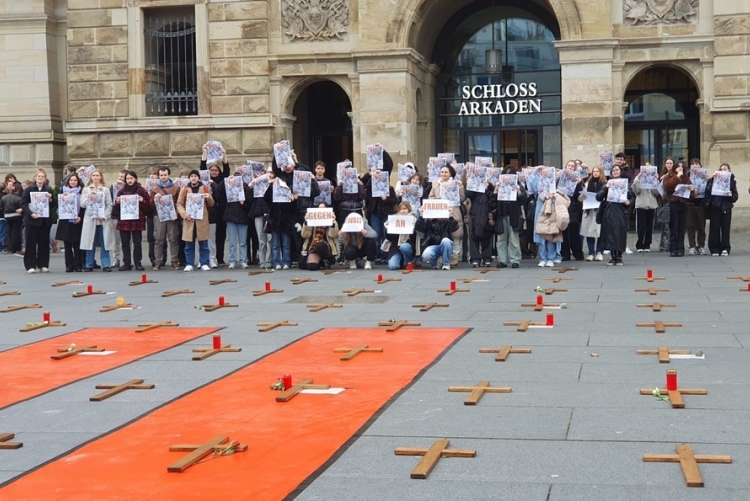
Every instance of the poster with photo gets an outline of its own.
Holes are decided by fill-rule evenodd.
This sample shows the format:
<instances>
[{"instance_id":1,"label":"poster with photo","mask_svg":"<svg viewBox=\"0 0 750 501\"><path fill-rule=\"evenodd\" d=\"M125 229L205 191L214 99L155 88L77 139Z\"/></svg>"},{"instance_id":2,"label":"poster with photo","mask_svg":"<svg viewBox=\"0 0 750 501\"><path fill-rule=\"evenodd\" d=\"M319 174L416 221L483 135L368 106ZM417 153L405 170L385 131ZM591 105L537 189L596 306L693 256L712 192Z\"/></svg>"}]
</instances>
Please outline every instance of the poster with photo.
<instances>
[{"instance_id":1,"label":"poster with photo","mask_svg":"<svg viewBox=\"0 0 750 501\"><path fill-rule=\"evenodd\" d=\"M343 186L343 193L348 194L355 194L359 192L357 171L354 167L349 167L342 170L342 178L341 182Z\"/></svg>"},{"instance_id":2,"label":"poster with photo","mask_svg":"<svg viewBox=\"0 0 750 501\"><path fill-rule=\"evenodd\" d=\"M77 173L81 181L81 186L85 186L88 184L91 175L96 169L95 165L90 165L87 167L78 168Z\"/></svg>"},{"instance_id":3,"label":"poster with photo","mask_svg":"<svg viewBox=\"0 0 750 501\"><path fill-rule=\"evenodd\" d=\"M539 178L538 183L538 194L548 194L556 192L556 181L557 169L554 167L543 167L538 173Z\"/></svg>"},{"instance_id":4,"label":"poster with photo","mask_svg":"<svg viewBox=\"0 0 750 501\"><path fill-rule=\"evenodd\" d=\"M169 195L164 195L154 199L154 205L160 222L173 221L177 219L177 214L176 212L173 198Z\"/></svg>"},{"instance_id":5,"label":"poster with photo","mask_svg":"<svg viewBox=\"0 0 750 501\"><path fill-rule=\"evenodd\" d=\"M332 205L332 201L331 197L332 193L332 187L331 182L327 180L317 181L319 188L320 192L318 196L314 200L314 205L317 206L322 203L329 206Z\"/></svg>"},{"instance_id":6,"label":"poster with photo","mask_svg":"<svg viewBox=\"0 0 750 501\"><path fill-rule=\"evenodd\" d=\"M428 163L428 182L435 182L440 180L440 172L441 168L445 165L445 160L438 157L430 157Z\"/></svg>"},{"instance_id":7,"label":"poster with photo","mask_svg":"<svg viewBox=\"0 0 750 501\"><path fill-rule=\"evenodd\" d=\"M517 184L518 182L516 174L502 174L499 178L497 185L498 189L497 196L498 201L517 201Z\"/></svg>"},{"instance_id":8,"label":"poster with photo","mask_svg":"<svg viewBox=\"0 0 750 501\"><path fill-rule=\"evenodd\" d=\"M455 162L455 153L445 152L443 153L438 153L437 157L445 161L445 164L451 163L451 164Z\"/></svg>"},{"instance_id":9,"label":"poster with photo","mask_svg":"<svg viewBox=\"0 0 750 501\"><path fill-rule=\"evenodd\" d=\"M563 169L560 173L557 185L557 189L569 197L573 197L577 184L578 186L579 178L577 172L567 169Z\"/></svg>"},{"instance_id":10,"label":"poster with photo","mask_svg":"<svg viewBox=\"0 0 750 501\"><path fill-rule=\"evenodd\" d=\"M105 216L105 194L100 192L87 193L87 205L85 214L88 219L103 219Z\"/></svg>"},{"instance_id":11,"label":"poster with photo","mask_svg":"<svg viewBox=\"0 0 750 501\"><path fill-rule=\"evenodd\" d=\"M120 195L120 220L124 221L129 220L139 220L139 195Z\"/></svg>"},{"instance_id":12,"label":"poster with photo","mask_svg":"<svg viewBox=\"0 0 750 501\"><path fill-rule=\"evenodd\" d=\"M657 189L659 184L658 169L656 166L640 166L640 186L641 190Z\"/></svg>"},{"instance_id":13,"label":"poster with photo","mask_svg":"<svg viewBox=\"0 0 750 501\"><path fill-rule=\"evenodd\" d=\"M291 165L295 165L294 159L292 155L292 150L288 140L282 140L281 142L274 144L274 155L278 168L282 169L286 166Z\"/></svg>"},{"instance_id":14,"label":"poster with photo","mask_svg":"<svg viewBox=\"0 0 750 501\"><path fill-rule=\"evenodd\" d=\"M204 211L204 200L203 193L188 193L186 197L185 206L187 214L189 217L195 220L202 220Z\"/></svg>"},{"instance_id":15,"label":"poster with photo","mask_svg":"<svg viewBox=\"0 0 750 501\"><path fill-rule=\"evenodd\" d=\"M116 199L117 193L121 190L123 189L125 185L125 181L117 181L111 184L111 192L114 200L115 197Z\"/></svg>"},{"instance_id":16,"label":"poster with photo","mask_svg":"<svg viewBox=\"0 0 750 501\"><path fill-rule=\"evenodd\" d=\"M382 170L383 168L383 146L379 144L375 144L373 145L367 145L366 150L366 163L368 170L375 170L373 169Z\"/></svg>"},{"instance_id":17,"label":"poster with photo","mask_svg":"<svg viewBox=\"0 0 750 501\"><path fill-rule=\"evenodd\" d=\"M486 181L493 186L496 186L500 176L502 173L502 169L495 167L490 167L486 169Z\"/></svg>"},{"instance_id":18,"label":"poster with photo","mask_svg":"<svg viewBox=\"0 0 750 501\"><path fill-rule=\"evenodd\" d=\"M200 182L205 186L206 186L211 183L210 172L209 170L200 170L199 172L200 178Z\"/></svg>"},{"instance_id":19,"label":"poster with photo","mask_svg":"<svg viewBox=\"0 0 750 501\"><path fill-rule=\"evenodd\" d=\"M609 152L603 152L599 154L600 162L604 170L604 174L608 179L611 175L611 171L614 164L614 157L613 153Z\"/></svg>"},{"instance_id":20,"label":"poster with photo","mask_svg":"<svg viewBox=\"0 0 750 501\"><path fill-rule=\"evenodd\" d=\"M253 176L259 176L265 174L267 171L266 165L262 162L248 160L247 165L251 168Z\"/></svg>"},{"instance_id":21,"label":"poster with photo","mask_svg":"<svg viewBox=\"0 0 750 501\"><path fill-rule=\"evenodd\" d=\"M461 180L462 178L463 173L465 169L465 164L463 163L452 163L453 167L455 171L455 179L457 180Z\"/></svg>"},{"instance_id":22,"label":"poster with photo","mask_svg":"<svg viewBox=\"0 0 750 501\"><path fill-rule=\"evenodd\" d=\"M389 174L387 171L371 171L371 177L372 197L380 197L384 196L387 197L390 195L390 191Z\"/></svg>"},{"instance_id":23,"label":"poster with photo","mask_svg":"<svg viewBox=\"0 0 750 501\"><path fill-rule=\"evenodd\" d=\"M714 173L714 179L713 181L711 195L718 196L730 196L731 188L731 179L732 173L728 171L718 171Z\"/></svg>"},{"instance_id":24,"label":"poster with photo","mask_svg":"<svg viewBox=\"0 0 750 501\"><path fill-rule=\"evenodd\" d=\"M486 178L486 168L475 164L469 164L465 167L466 175L466 189L473 192L485 193L486 188L485 184Z\"/></svg>"},{"instance_id":25,"label":"poster with photo","mask_svg":"<svg viewBox=\"0 0 750 501\"><path fill-rule=\"evenodd\" d=\"M408 182L411 177L416 173L416 169L410 165L400 164L399 162L398 167L398 172L399 180L402 184Z\"/></svg>"},{"instance_id":26,"label":"poster with photo","mask_svg":"<svg viewBox=\"0 0 750 501\"><path fill-rule=\"evenodd\" d=\"M417 213L421 205L421 201L423 194L423 189L421 185L414 185L410 184L408 185L402 185L402 201L409 202L412 208L413 213Z\"/></svg>"},{"instance_id":27,"label":"poster with photo","mask_svg":"<svg viewBox=\"0 0 750 501\"><path fill-rule=\"evenodd\" d=\"M264 174L260 176L253 179L253 198L263 198L268 187L269 183L269 174Z\"/></svg>"},{"instance_id":28,"label":"poster with photo","mask_svg":"<svg viewBox=\"0 0 750 501\"><path fill-rule=\"evenodd\" d=\"M522 170L523 177L524 183L528 182L528 180L534 172L535 168L533 167L524 167Z\"/></svg>"},{"instance_id":29,"label":"poster with photo","mask_svg":"<svg viewBox=\"0 0 750 501\"><path fill-rule=\"evenodd\" d=\"M460 193L458 183L455 179L447 182L441 182L441 194L443 199L449 201L451 207L457 207L461 205L460 197Z\"/></svg>"},{"instance_id":30,"label":"poster with photo","mask_svg":"<svg viewBox=\"0 0 750 501\"><path fill-rule=\"evenodd\" d=\"M225 178L224 183L227 202L229 203L245 201L244 184L242 176L232 176Z\"/></svg>"},{"instance_id":31,"label":"poster with photo","mask_svg":"<svg viewBox=\"0 0 750 501\"><path fill-rule=\"evenodd\" d=\"M584 180L588 178L589 174L589 172L587 168L582 165L581 165L577 167L576 171L581 180Z\"/></svg>"},{"instance_id":32,"label":"poster with photo","mask_svg":"<svg viewBox=\"0 0 750 501\"><path fill-rule=\"evenodd\" d=\"M209 166L213 164L223 162L223 152L222 154L223 147L221 142L217 141L208 141L206 144L206 162Z\"/></svg>"},{"instance_id":33,"label":"poster with photo","mask_svg":"<svg viewBox=\"0 0 750 501\"><path fill-rule=\"evenodd\" d=\"M244 184L249 184L252 180L254 178L252 169L250 165L242 165L237 167L235 171L242 179Z\"/></svg>"},{"instance_id":34,"label":"poster with photo","mask_svg":"<svg viewBox=\"0 0 750 501\"><path fill-rule=\"evenodd\" d=\"M692 189L693 185L687 184L678 184L675 188L674 192L674 196L682 198L689 199L692 193Z\"/></svg>"},{"instance_id":35,"label":"poster with photo","mask_svg":"<svg viewBox=\"0 0 750 501\"><path fill-rule=\"evenodd\" d=\"M40 218L49 218L49 200L47 191L35 192L31 191L30 194L30 200L29 209Z\"/></svg>"},{"instance_id":36,"label":"poster with photo","mask_svg":"<svg viewBox=\"0 0 750 501\"><path fill-rule=\"evenodd\" d=\"M708 180L707 178L708 174L708 169L702 168L690 168L689 176L692 183L696 190L696 197L702 197L705 195L706 187Z\"/></svg>"},{"instance_id":37,"label":"poster with photo","mask_svg":"<svg viewBox=\"0 0 750 501\"><path fill-rule=\"evenodd\" d=\"M475 157L475 161L474 164L481 167L485 168L489 168L493 166L493 158L491 157L485 157L477 156L479 157Z\"/></svg>"},{"instance_id":38,"label":"poster with photo","mask_svg":"<svg viewBox=\"0 0 750 501\"><path fill-rule=\"evenodd\" d=\"M158 185L159 181L159 179L153 178L146 178L144 187L150 196L153 192L154 188Z\"/></svg>"},{"instance_id":39,"label":"poster with photo","mask_svg":"<svg viewBox=\"0 0 750 501\"><path fill-rule=\"evenodd\" d=\"M337 164L337 184L341 184L343 179L343 171L348 168L352 168L352 162L348 160L344 161Z\"/></svg>"},{"instance_id":40,"label":"poster with photo","mask_svg":"<svg viewBox=\"0 0 750 501\"><path fill-rule=\"evenodd\" d=\"M308 171L295 170L293 173L293 180L292 193L297 195L301 197L310 197L311 193L312 173Z\"/></svg>"},{"instance_id":41,"label":"poster with photo","mask_svg":"<svg viewBox=\"0 0 750 501\"><path fill-rule=\"evenodd\" d=\"M73 220L77 219L79 211L79 195L76 193L62 193L58 195L58 216L60 220Z\"/></svg>"},{"instance_id":42,"label":"poster with photo","mask_svg":"<svg viewBox=\"0 0 750 501\"><path fill-rule=\"evenodd\" d=\"M177 178L173 179L173 182L180 190L186 187L190 184L189 178L185 178L179 177L181 178Z\"/></svg>"},{"instance_id":43,"label":"poster with photo","mask_svg":"<svg viewBox=\"0 0 750 501\"><path fill-rule=\"evenodd\" d=\"M287 184L280 180L278 180L272 184L273 188L273 197L272 201L275 203L292 203L292 191Z\"/></svg>"},{"instance_id":44,"label":"poster with photo","mask_svg":"<svg viewBox=\"0 0 750 501\"><path fill-rule=\"evenodd\" d=\"M607 182L610 184L607 195L607 201L615 203L623 203L627 201L628 187L628 179L620 178L612 179Z\"/></svg>"}]
</instances>

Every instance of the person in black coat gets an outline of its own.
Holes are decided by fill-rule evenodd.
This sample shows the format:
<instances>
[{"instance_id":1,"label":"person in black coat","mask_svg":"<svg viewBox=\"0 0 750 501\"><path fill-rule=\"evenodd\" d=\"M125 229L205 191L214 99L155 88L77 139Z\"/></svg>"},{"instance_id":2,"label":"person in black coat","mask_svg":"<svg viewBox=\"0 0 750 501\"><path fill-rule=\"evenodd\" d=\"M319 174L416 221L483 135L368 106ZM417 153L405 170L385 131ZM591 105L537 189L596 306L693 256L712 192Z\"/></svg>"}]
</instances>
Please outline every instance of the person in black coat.
<instances>
[{"instance_id":1,"label":"person in black coat","mask_svg":"<svg viewBox=\"0 0 750 501\"><path fill-rule=\"evenodd\" d=\"M442 258L442 270L450 270L450 261L453 250L453 242L451 234L459 229L458 223L452 216L446 219L424 219L421 216L425 208L421 207L419 217L415 224L415 230L423 234L420 244L423 260L429 262L433 268L437 268L438 258Z\"/></svg>"},{"instance_id":2,"label":"person in black coat","mask_svg":"<svg viewBox=\"0 0 750 501\"><path fill-rule=\"evenodd\" d=\"M248 227L250 222L249 213L254 202L253 192L248 185L242 182L241 173L236 173L234 179L239 179L239 182L243 189L244 196L244 200L229 202L227 198L226 189L226 179L219 185L217 190L218 198L224 200L225 204L222 219L226 226L226 231L229 238L229 269L234 269L238 261L242 269L249 268L247 246ZM237 256L238 245L239 247L239 259Z\"/></svg>"},{"instance_id":3,"label":"person in black coat","mask_svg":"<svg viewBox=\"0 0 750 501\"><path fill-rule=\"evenodd\" d=\"M496 198L496 194L495 187L488 183L485 183L485 192L481 193L472 191L467 191L467 198L471 199L471 204L469 212L470 230L469 240L470 260L472 267L476 268L480 266L489 267L492 261L492 242L495 235L494 214L496 207L494 202ZM490 214L493 218L492 225L490 222Z\"/></svg>"},{"instance_id":4,"label":"person in black coat","mask_svg":"<svg viewBox=\"0 0 750 501\"><path fill-rule=\"evenodd\" d=\"M710 223L708 243L709 250L713 256L727 256L731 253L730 234L733 204L737 202L738 198L738 193L735 176L732 173L730 183L730 192L723 195L711 195L715 178L713 176L707 183L705 194L704 205L708 214ZM720 166L720 171L726 171L731 172L731 167L726 162Z\"/></svg>"},{"instance_id":5,"label":"person in black coat","mask_svg":"<svg viewBox=\"0 0 750 501\"><path fill-rule=\"evenodd\" d=\"M510 262L512 268L519 268L522 257L520 242L520 233L523 223L521 209L528 199L528 192L519 182L516 187L517 193L516 201L496 201L495 226L497 257L497 268L506 268ZM503 174L516 174L514 167L509 165L504 169ZM496 196L497 188L493 192Z\"/></svg>"},{"instance_id":6,"label":"person in black coat","mask_svg":"<svg viewBox=\"0 0 750 501\"><path fill-rule=\"evenodd\" d=\"M35 182L24 190L21 199L21 207L24 213L24 218L26 241L26 250L24 256L24 265L28 273L36 273L38 268L43 274L49 272L51 215L56 204L53 196L53 192L48 183L45 169L39 168L35 176ZM45 217L33 211L31 203L31 193L46 192L49 203L49 216Z\"/></svg>"},{"instance_id":7,"label":"person in black coat","mask_svg":"<svg viewBox=\"0 0 750 501\"><path fill-rule=\"evenodd\" d=\"M209 166L207 164L207 154L208 142L201 147L203 151L200 166L200 170L208 170L210 176L212 196L214 197L214 206L209 209L209 220L211 231L211 238L209 241L209 247L210 255L209 262L212 269L224 265L224 255L226 236L226 224L222 217L226 203L226 201L217 196L218 187L222 184L224 179L230 175L230 166L227 159L225 150L222 148L222 165L221 170L216 162Z\"/></svg>"},{"instance_id":8,"label":"person in black coat","mask_svg":"<svg viewBox=\"0 0 750 501\"><path fill-rule=\"evenodd\" d=\"M563 232L563 240L561 248L562 261L570 261L572 256L575 260L580 261L584 260L582 245L582 239L580 235L581 224L583 215L583 202L578 199L583 188L582 182L579 182L576 186L573 196L570 197L570 204L568 211L570 220L568 226ZM575 161L569 161L566 165L567 170L577 171L577 165Z\"/></svg>"},{"instance_id":9,"label":"person in black coat","mask_svg":"<svg viewBox=\"0 0 750 501\"><path fill-rule=\"evenodd\" d=\"M57 225L55 239L64 242L64 253L66 268L66 272L82 272L84 260L84 253L80 249L80 244L82 228L82 223L85 209L79 207L78 217L72 220L64 219L59 219ZM62 193L70 193L79 198L82 186L79 176L74 172L67 177L62 188Z\"/></svg>"},{"instance_id":10,"label":"person in black coat","mask_svg":"<svg viewBox=\"0 0 750 501\"><path fill-rule=\"evenodd\" d=\"M609 189L613 185L613 180L620 179L621 172L619 166L614 165L612 169L612 173L611 179L604 184L597 193L596 197L598 201L603 202L598 211L602 211L601 218L601 234L600 239L602 243L602 249L611 251L611 258L608 265L612 265L623 266L622 255L627 246L627 238L628 220L627 209L630 205L630 200L626 199L624 203L613 202L607 200ZM632 191L628 190L628 198L632 197Z\"/></svg>"}]
</instances>

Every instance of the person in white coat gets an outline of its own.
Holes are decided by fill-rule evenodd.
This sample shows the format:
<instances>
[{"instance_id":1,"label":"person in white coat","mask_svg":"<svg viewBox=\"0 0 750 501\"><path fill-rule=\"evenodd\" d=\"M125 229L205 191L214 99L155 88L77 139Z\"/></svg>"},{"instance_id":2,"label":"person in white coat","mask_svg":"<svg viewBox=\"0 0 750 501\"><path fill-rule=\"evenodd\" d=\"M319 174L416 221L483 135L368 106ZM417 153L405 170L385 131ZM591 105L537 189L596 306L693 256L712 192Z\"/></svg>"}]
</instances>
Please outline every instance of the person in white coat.
<instances>
[{"instance_id":1,"label":"person in white coat","mask_svg":"<svg viewBox=\"0 0 750 501\"><path fill-rule=\"evenodd\" d=\"M95 258L95 241L99 243L102 272L111 272L109 249L113 249L116 243L114 226L111 219L111 215L113 203L111 193L104 180L102 173L97 170L92 173L88 183L80 195L80 207L85 210L81 237L80 248L86 251L84 271L89 272L93 271Z\"/></svg>"}]
</instances>

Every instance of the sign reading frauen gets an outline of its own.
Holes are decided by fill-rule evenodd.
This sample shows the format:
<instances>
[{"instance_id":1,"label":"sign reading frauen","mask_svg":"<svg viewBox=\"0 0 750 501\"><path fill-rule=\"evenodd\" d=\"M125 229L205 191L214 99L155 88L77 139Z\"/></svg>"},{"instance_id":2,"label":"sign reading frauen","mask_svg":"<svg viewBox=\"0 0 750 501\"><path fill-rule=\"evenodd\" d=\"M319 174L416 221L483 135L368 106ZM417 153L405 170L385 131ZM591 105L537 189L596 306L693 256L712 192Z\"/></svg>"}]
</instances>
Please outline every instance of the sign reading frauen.
<instances>
[{"instance_id":1,"label":"sign reading frauen","mask_svg":"<svg viewBox=\"0 0 750 501\"><path fill-rule=\"evenodd\" d=\"M537 97L537 85L534 81L530 83L464 86L460 89L462 101L458 116L495 115L541 113L541 99Z\"/></svg>"}]
</instances>

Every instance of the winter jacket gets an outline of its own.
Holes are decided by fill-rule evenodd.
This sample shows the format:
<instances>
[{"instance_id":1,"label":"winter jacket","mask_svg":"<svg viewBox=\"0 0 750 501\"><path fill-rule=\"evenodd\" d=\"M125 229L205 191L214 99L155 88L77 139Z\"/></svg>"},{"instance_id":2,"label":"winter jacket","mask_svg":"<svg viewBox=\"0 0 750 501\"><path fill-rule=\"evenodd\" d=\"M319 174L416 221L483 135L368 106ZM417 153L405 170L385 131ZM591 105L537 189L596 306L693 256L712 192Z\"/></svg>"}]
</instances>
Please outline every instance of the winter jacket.
<instances>
[{"instance_id":1,"label":"winter jacket","mask_svg":"<svg viewBox=\"0 0 750 501\"><path fill-rule=\"evenodd\" d=\"M102 226L103 231L104 245L107 250L114 250L116 245L115 234L115 224L111 218L111 214L113 206L110 189L102 184L97 187L92 183L81 190L80 205L81 209L87 209L90 195L97 193L103 193L105 202L104 217L103 221L94 218L88 217L88 214L84 214L80 245L81 250L90 250L94 249L95 232L98 226Z\"/></svg>"},{"instance_id":2,"label":"winter jacket","mask_svg":"<svg viewBox=\"0 0 750 501\"><path fill-rule=\"evenodd\" d=\"M494 217L496 206L494 202L494 188L490 185L484 193L470 192L468 196L471 200L471 207L469 212L470 228L470 237L476 241L480 241L495 235L494 223L491 227L488 220L491 213Z\"/></svg>"},{"instance_id":3,"label":"winter jacket","mask_svg":"<svg viewBox=\"0 0 750 501\"><path fill-rule=\"evenodd\" d=\"M693 185L688 174L684 173L679 176L670 172L663 180L664 198L670 202L683 203L688 203L689 200L678 196L674 196L674 192L678 184L688 184ZM694 196L694 192L691 192L691 200Z\"/></svg>"},{"instance_id":4,"label":"winter jacket","mask_svg":"<svg viewBox=\"0 0 750 501\"><path fill-rule=\"evenodd\" d=\"M150 207L152 212L156 214L154 203L155 198L159 195L159 196L163 196L167 195L172 197L175 208L177 203L180 191L179 187L170 179L166 185L162 185L160 180L157 184L153 189L151 195L149 202Z\"/></svg>"},{"instance_id":5,"label":"winter jacket","mask_svg":"<svg viewBox=\"0 0 750 501\"><path fill-rule=\"evenodd\" d=\"M210 239L210 225L208 211L209 208L215 205L214 199L210 194L210 188L200 184L196 187L189 185L180 191L176 207L178 213L183 220L182 241L191 242L195 240L202 241L206 241ZM186 201L188 193L209 193L208 198L204 199L203 208L203 219L197 220L187 220Z\"/></svg>"},{"instance_id":6,"label":"winter jacket","mask_svg":"<svg viewBox=\"0 0 750 501\"><path fill-rule=\"evenodd\" d=\"M563 242L563 232L567 227L569 223L569 216L566 210L570 204L570 199L565 195L559 192L552 198L548 198L544 203L537 219L535 229L535 233L544 239L550 242Z\"/></svg>"},{"instance_id":7,"label":"winter jacket","mask_svg":"<svg viewBox=\"0 0 750 501\"><path fill-rule=\"evenodd\" d=\"M451 239L453 234L459 230L459 224L452 216L447 219L430 219L418 218L415 224L415 230L422 233L423 236L420 242L420 247L423 251L428 247L432 245L440 245L443 239L447 238Z\"/></svg>"},{"instance_id":8,"label":"winter jacket","mask_svg":"<svg viewBox=\"0 0 750 501\"><path fill-rule=\"evenodd\" d=\"M33 183L22 192L20 204L24 215L24 225L36 227L51 226L51 217L42 218L44 217L32 218L32 212L30 208L31 198L30 192L44 192L52 194L52 190L46 182L41 189L37 187L36 183ZM49 205L50 217L57 203L54 196L49 201Z\"/></svg>"},{"instance_id":9,"label":"winter jacket","mask_svg":"<svg viewBox=\"0 0 750 501\"><path fill-rule=\"evenodd\" d=\"M142 199L139 203L139 220L117 220L116 229L120 231L133 232L141 231L146 231L146 217L150 202L150 198L146 190L137 182L131 187L126 184L121 190L117 192L115 199L114 207L119 210L119 203L116 198L125 195L139 195Z\"/></svg>"},{"instance_id":10,"label":"winter jacket","mask_svg":"<svg viewBox=\"0 0 750 501\"><path fill-rule=\"evenodd\" d=\"M210 176L211 183L209 184L214 201L214 206L209 209L209 224L215 224L222 220L222 216L227 201L217 196L217 192L219 185L223 184L223 180L230 175L230 165L227 163L222 163L222 168L218 176ZM208 170L207 162L201 159L200 170Z\"/></svg>"},{"instance_id":11,"label":"winter jacket","mask_svg":"<svg viewBox=\"0 0 750 501\"><path fill-rule=\"evenodd\" d=\"M325 229L325 236L324 240L330 248L331 254L333 257L337 256L339 251L338 240L338 236L339 228L335 220L333 225ZM303 224L301 232L301 236L304 240L302 250L308 252L312 243L314 234L316 228Z\"/></svg>"},{"instance_id":12,"label":"winter jacket","mask_svg":"<svg viewBox=\"0 0 750 501\"><path fill-rule=\"evenodd\" d=\"M496 206L496 215L495 220L497 221L507 216L509 217L509 222L510 226L514 231L518 232L522 223L521 214L521 207L525 205L529 199L528 194L524 186L520 185L520 193L517 194L517 201L497 201ZM531 208L529 213L533 213L535 209Z\"/></svg>"},{"instance_id":13,"label":"winter jacket","mask_svg":"<svg viewBox=\"0 0 750 501\"><path fill-rule=\"evenodd\" d=\"M732 173L730 184L731 196L725 196L711 195L714 179L713 177L707 182L704 206L708 211L719 211L723 213L729 213L738 199L738 193L735 176Z\"/></svg>"},{"instance_id":14,"label":"winter jacket","mask_svg":"<svg viewBox=\"0 0 750 501\"><path fill-rule=\"evenodd\" d=\"M249 212L251 211L254 200L261 200L253 198L253 190L249 188L247 184L243 183L243 188L245 199L244 203L238 202L228 202L226 198L226 190L225 183L223 182L217 187L217 194L225 203L222 221L245 225L250 225Z\"/></svg>"},{"instance_id":15,"label":"winter jacket","mask_svg":"<svg viewBox=\"0 0 750 501\"><path fill-rule=\"evenodd\" d=\"M463 238L463 233L464 219L459 205L455 207L451 207L453 219L458 223L458 229L451 233L451 239L459 239ZM441 186L441 181L437 181L432 183L428 198L433 199L442 199ZM460 202L463 204L466 199L465 187L462 183L459 189Z\"/></svg>"}]
</instances>

